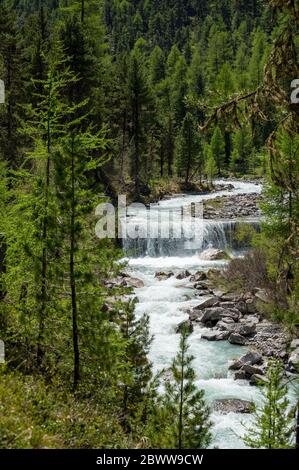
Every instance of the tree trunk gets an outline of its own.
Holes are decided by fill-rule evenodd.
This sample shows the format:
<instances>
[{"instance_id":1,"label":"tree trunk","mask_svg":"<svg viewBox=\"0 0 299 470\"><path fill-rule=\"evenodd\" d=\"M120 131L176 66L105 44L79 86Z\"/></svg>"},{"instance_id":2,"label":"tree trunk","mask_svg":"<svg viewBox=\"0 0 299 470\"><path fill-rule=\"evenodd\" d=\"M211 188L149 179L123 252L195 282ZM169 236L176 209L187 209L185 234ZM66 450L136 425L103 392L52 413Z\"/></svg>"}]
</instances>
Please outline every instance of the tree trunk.
<instances>
[{"instance_id":1,"label":"tree trunk","mask_svg":"<svg viewBox=\"0 0 299 470\"><path fill-rule=\"evenodd\" d=\"M80 376L80 357L78 335L78 323L77 300L76 286L75 271L75 247L76 243L75 236L75 212L76 208L75 191L75 173L74 150L74 137L72 137L71 169L71 186L72 190L71 213L70 240L70 280L71 294L72 316L72 325L73 347L74 362L73 373L73 387L74 391L76 390L79 382Z\"/></svg>"},{"instance_id":2,"label":"tree trunk","mask_svg":"<svg viewBox=\"0 0 299 470\"><path fill-rule=\"evenodd\" d=\"M50 158L51 140L50 117L48 114L47 129L47 152L46 173L45 178L46 180L44 210L42 234L42 259L41 282L41 293L39 313L39 328L37 344L37 362L38 368L42 366L44 355L44 338L45 322L47 299L47 285L48 263L47 241L48 235L48 215L49 197L50 175ZM49 95L49 101L50 99L50 93Z\"/></svg>"}]
</instances>

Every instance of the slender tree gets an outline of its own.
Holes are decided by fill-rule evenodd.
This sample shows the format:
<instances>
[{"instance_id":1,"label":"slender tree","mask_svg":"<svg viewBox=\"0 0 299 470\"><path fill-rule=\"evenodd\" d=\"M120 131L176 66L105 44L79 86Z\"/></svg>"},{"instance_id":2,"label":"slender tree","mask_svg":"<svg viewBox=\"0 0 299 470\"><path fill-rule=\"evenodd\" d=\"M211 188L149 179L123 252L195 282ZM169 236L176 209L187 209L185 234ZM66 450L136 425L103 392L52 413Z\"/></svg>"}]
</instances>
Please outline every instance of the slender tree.
<instances>
[{"instance_id":1,"label":"slender tree","mask_svg":"<svg viewBox=\"0 0 299 470\"><path fill-rule=\"evenodd\" d=\"M283 375L283 368L280 362L274 360L269 365L266 376L266 383L261 386L261 390L263 397L263 404L259 407L255 407L255 418L253 427L247 430L247 434L244 439L244 442L251 447L256 448L279 449L293 448L294 424L289 420L288 413L289 401L287 397L287 387L284 383Z\"/></svg>"}]
</instances>

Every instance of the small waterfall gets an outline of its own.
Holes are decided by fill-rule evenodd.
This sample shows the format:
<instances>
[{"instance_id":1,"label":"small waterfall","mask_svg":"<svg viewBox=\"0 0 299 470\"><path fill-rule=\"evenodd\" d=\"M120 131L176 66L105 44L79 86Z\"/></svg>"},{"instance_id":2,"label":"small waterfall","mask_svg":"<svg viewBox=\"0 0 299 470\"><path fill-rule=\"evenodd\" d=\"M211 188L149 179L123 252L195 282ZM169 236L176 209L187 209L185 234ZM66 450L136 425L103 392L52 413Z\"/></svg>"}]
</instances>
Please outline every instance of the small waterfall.
<instances>
[{"instance_id":1,"label":"small waterfall","mask_svg":"<svg viewBox=\"0 0 299 470\"><path fill-rule=\"evenodd\" d=\"M259 223L245 220L241 222L235 221L200 220L196 226L183 226L178 223L168 238L161 236L161 231L163 234L163 228L158 230L160 236L146 237L126 238L123 242L123 247L127 256L136 258L145 256L156 257L166 257L175 256L179 257L196 255L209 248L236 250L247 248L245 243L236 241L236 232L240 223L247 223L253 226L257 232L259 229ZM137 222L132 219L128 223L138 225L137 230L141 233L147 221L141 220ZM194 236L190 236L192 232Z\"/></svg>"}]
</instances>

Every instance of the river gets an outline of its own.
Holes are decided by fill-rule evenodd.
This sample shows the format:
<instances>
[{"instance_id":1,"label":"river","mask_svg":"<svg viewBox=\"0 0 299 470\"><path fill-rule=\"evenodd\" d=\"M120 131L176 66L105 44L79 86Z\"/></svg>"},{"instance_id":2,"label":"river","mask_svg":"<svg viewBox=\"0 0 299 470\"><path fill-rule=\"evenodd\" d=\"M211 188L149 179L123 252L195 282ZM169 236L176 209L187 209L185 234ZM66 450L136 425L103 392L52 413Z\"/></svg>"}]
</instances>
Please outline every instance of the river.
<instances>
[{"instance_id":1,"label":"river","mask_svg":"<svg viewBox=\"0 0 299 470\"><path fill-rule=\"evenodd\" d=\"M229 242L234 221L213 220L204 222L203 236L199 244L191 246L179 240L161 238L140 240L127 240L125 244L129 274L144 281L144 287L134 291L139 302L136 307L137 318L147 313L150 318L150 328L154 338L150 353L150 358L155 372L168 367L178 350L179 336L175 331L178 324L189 317L185 310L200 304L205 298L196 298L196 291L188 279L178 280L173 276L166 280L160 281L154 276L157 271L172 271L176 274L185 269L192 273L213 268L222 268L227 261L207 261L200 258L201 252L209 247L224 249ZM201 334L207 330L195 323L194 332L189 336L190 352L195 358L193 363L196 373L198 387L205 390L207 402L212 403L215 399L234 398L257 401L259 397L258 389L249 385L247 381L235 380L228 368L231 361L245 353L246 347L231 345L228 341L210 342L201 338ZM241 437L244 432L243 424L248 425L251 419L250 415L232 413L224 414L212 411L213 433L213 447L224 449L236 449L245 447ZM225 190L203 195L184 195L163 200L154 206L154 210L161 215L161 221L166 210L173 209L175 214L179 214L182 207L188 206L192 202L199 203L205 199L212 199L219 196L255 193L260 193L262 187L253 183L234 181L217 181L218 184L234 184L234 190ZM130 212L129 224L145 224L146 213L137 209Z\"/></svg>"}]
</instances>

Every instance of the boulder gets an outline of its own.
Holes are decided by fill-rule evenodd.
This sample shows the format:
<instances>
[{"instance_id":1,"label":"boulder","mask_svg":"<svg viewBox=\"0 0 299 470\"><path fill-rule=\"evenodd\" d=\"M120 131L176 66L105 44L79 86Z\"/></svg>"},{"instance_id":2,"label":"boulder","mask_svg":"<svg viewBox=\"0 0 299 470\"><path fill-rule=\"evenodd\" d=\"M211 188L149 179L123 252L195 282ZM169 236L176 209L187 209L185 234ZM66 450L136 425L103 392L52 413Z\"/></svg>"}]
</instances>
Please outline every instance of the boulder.
<instances>
[{"instance_id":1,"label":"boulder","mask_svg":"<svg viewBox=\"0 0 299 470\"><path fill-rule=\"evenodd\" d=\"M227 319L223 319L218 322L216 326L217 326L217 328L223 331L227 331L231 333L235 330L235 326L236 326L235 322L231 319L228 319L233 321L231 322L229 322L223 321Z\"/></svg>"},{"instance_id":2,"label":"boulder","mask_svg":"<svg viewBox=\"0 0 299 470\"><path fill-rule=\"evenodd\" d=\"M210 261L219 260L223 260L228 258L228 255L222 250L211 248L208 249L201 253L200 258L204 260Z\"/></svg>"},{"instance_id":3,"label":"boulder","mask_svg":"<svg viewBox=\"0 0 299 470\"><path fill-rule=\"evenodd\" d=\"M217 302L218 304L219 299L215 297L210 297L206 299L200 304L196 307L195 306L195 310L205 310L203 309L208 308L214 306Z\"/></svg>"},{"instance_id":4,"label":"boulder","mask_svg":"<svg viewBox=\"0 0 299 470\"><path fill-rule=\"evenodd\" d=\"M240 335L245 336L249 336L255 333L256 331L256 324L254 323L243 323L245 324L240 324L236 326L235 331L237 333Z\"/></svg>"},{"instance_id":5,"label":"boulder","mask_svg":"<svg viewBox=\"0 0 299 470\"><path fill-rule=\"evenodd\" d=\"M190 280L192 282L198 282L205 281L207 278L207 276L205 272L198 272L193 275L191 275Z\"/></svg>"},{"instance_id":6,"label":"boulder","mask_svg":"<svg viewBox=\"0 0 299 470\"><path fill-rule=\"evenodd\" d=\"M234 379L237 380L247 380L247 376L246 372L242 369L241 369L237 371L236 371L234 375Z\"/></svg>"},{"instance_id":7,"label":"boulder","mask_svg":"<svg viewBox=\"0 0 299 470\"><path fill-rule=\"evenodd\" d=\"M194 287L195 289L209 291L209 287L207 283L208 282L202 281L198 282L194 285Z\"/></svg>"},{"instance_id":8,"label":"boulder","mask_svg":"<svg viewBox=\"0 0 299 470\"><path fill-rule=\"evenodd\" d=\"M188 313L190 321L195 322L200 322L203 315L203 312L201 310L193 309L194 310L190 310L186 313Z\"/></svg>"},{"instance_id":9,"label":"boulder","mask_svg":"<svg viewBox=\"0 0 299 470\"><path fill-rule=\"evenodd\" d=\"M218 330L212 330L207 332L206 332L201 335L201 338L210 341L220 341L228 339L229 333L229 332L222 331Z\"/></svg>"},{"instance_id":10,"label":"boulder","mask_svg":"<svg viewBox=\"0 0 299 470\"><path fill-rule=\"evenodd\" d=\"M222 296L222 301L232 302L236 303L240 301L240 296L234 293L226 293L226 294Z\"/></svg>"},{"instance_id":11,"label":"boulder","mask_svg":"<svg viewBox=\"0 0 299 470\"><path fill-rule=\"evenodd\" d=\"M166 280L173 276L175 274L172 272L158 272L155 274L155 278L159 280L160 281Z\"/></svg>"},{"instance_id":12,"label":"boulder","mask_svg":"<svg viewBox=\"0 0 299 470\"><path fill-rule=\"evenodd\" d=\"M236 309L225 309L221 307L214 307L210 308L206 308L204 311L204 314L202 318L202 322L204 323L211 322L217 322L223 318L227 317L231 318L236 321L238 321L240 314Z\"/></svg>"},{"instance_id":13,"label":"boulder","mask_svg":"<svg viewBox=\"0 0 299 470\"><path fill-rule=\"evenodd\" d=\"M197 290L196 295L196 297L201 297L206 296L210 294L210 291L209 290L205 290L201 289L202 290Z\"/></svg>"},{"instance_id":14,"label":"boulder","mask_svg":"<svg viewBox=\"0 0 299 470\"><path fill-rule=\"evenodd\" d=\"M247 309L246 304L244 301L240 301L236 303L235 306L242 314L246 314L247 313Z\"/></svg>"},{"instance_id":15,"label":"boulder","mask_svg":"<svg viewBox=\"0 0 299 470\"><path fill-rule=\"evenodd\" d=\"M190 335L194 330L194 328L192 322L189 320L187 320L182 322L177 326L176 331L176 333L181 333L185 327Z\"/></svg>"},{"instance_id":16,"label":"boulder","mask_svg":"<svg viewBox=\"0 0 299 470\"><path fill-rule=\"evenodd\" d=\"M259 321L260 321L258 316L256 315L245 315L244 317L240 319L240 323L247 324L251 324L258 325Z\"/></svg>"},{"instance_id":17,"label":"boulder","mask_svg":"<svg viewBox=\"0 0 299 470\"><path fill-rule=\"evenodd\" d=\"M224 414L233 412L234 413L251 413L253 408L253 403L249 401L245 400L237 399L218 399L213 402L213 409L218 412L224 413Z\"/></svg>"},{"instance_id":18,"label":"boulder","mask_svg":"<svg viewBox=\"0 0 299 470\"><path fill-rule=\"evenodd\" d=\"M191 273L187 270L185 270L183 271L176 276L176 279L181 280L185 279L191 276Z\"/></svg>"},{"instance_id":19,"label":"boulder","mask_svg":"<svg viewBox=\"0 0 299 470\"><path fill-rule=\"evenodd\" d=\"M289 359L287 367L288 371L294 373L298 373L299 371L299 348L297 349L295 349L290 356Z\"/></svg>"},{"instance_id":20,"label":"boulder","mask_svg":"<svg viewBox=\"0 0 299 470\"><path fill-rule=\"evenodd\" d=\"M131 277L127 276L129 277L125 277L124 279L126 282L128 286L132 287L137 289L145 287L144 286L144 282L142 280L135 278Z\"/></svg>"},{"instance_id":21,"label":"boulder","mask_svg":"<svg viewBox=\"0 0 299 470\"><path fill-rule=\"evenodd\" d=\"M295 339L291 341L290 347L291 351L294 351L295 349L299 349L299 339Z\"/></svg>"},{"instance_id":22,"label":"boulder","mask_svg":"<svg viewBox=\"0 0 299 470\"><path fill-rule=\"evenodd\" d=\"M229 368L229 369L233 370L237 370L242 368L245 364L255 365L256 364L261 364L262 362L262 356L260 353L253 351L249 351L231 364Z\"/></svg>"},{"instance_id":23,"label":"boulder","mask_svg":"<svg viewBox=\"0 0 299 470\"><path fill-rule=\"evenodd\" d=\"M250 378L251 378L252 375L259 375L263 376L264 374L264 373L263 369L256 366L251 365L249 364L245 364L242 368L241 370L245 372L247 377Z\"/></svg>"},{"instance_id":24,"label":"boulder","mask_svg":"<svg viewBox=\"0 0 299 470\"><path fill-rule=\"evenodd\" d=\"M236 306L235 302L225 301L223 302L221 301L220 305L222 308L231 309L236 307Z\"/></svg>"},{"instance_id":25,"label":"boulder","mask_svg":"<svg viewBox=\"0 0 299 470\"><path fill-rule=\"evenodd\" d=\"M228 339L231 344L238 345L245 345L247 342L246 338L243 336L237 333L231 333Z\"/></svg>"}]
</instances>

